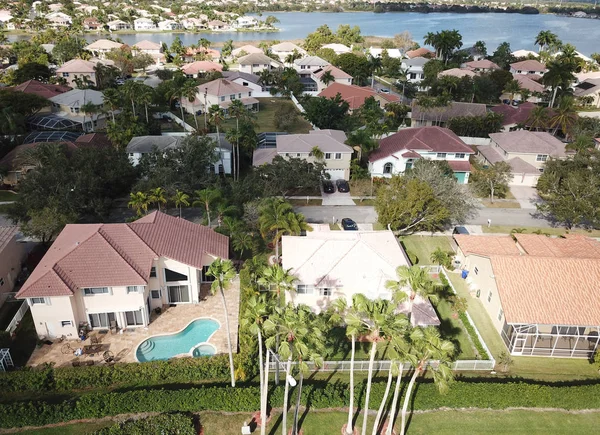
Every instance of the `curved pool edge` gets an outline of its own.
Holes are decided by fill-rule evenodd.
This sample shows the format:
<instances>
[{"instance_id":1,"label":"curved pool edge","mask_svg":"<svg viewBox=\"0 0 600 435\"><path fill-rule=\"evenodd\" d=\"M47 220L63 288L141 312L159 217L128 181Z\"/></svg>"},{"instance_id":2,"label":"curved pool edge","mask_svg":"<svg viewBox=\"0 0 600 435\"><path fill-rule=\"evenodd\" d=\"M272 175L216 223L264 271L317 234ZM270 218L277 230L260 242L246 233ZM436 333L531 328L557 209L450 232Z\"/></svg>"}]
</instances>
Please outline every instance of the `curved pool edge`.
<instances>
[{"instance_id":1,"label":"curved pool edge","mask_svg":"<svg viewBox=\"0 0 600 435\"><path fill-rule=\"evenodd\" d=\"M214 348L214 354L212 355L205 355L208 356L213 356L217 354L217 349L215 345L209 342L210 341L205 341L200 343L199 343L191 348L189 352L190 355L194 358L193 354L194 350L200 347L201 346L210 346L213 350ZM207 339L208 340L217 332L216 331Z\"/></svg>"},{"instance_id":2,"label":"curved pool edge","mask_svg":"<svg viewBox=\"0 0 600 435\"><path fill-rule=\"evenodd\" d=\"M186 329L190 324L198 320L212 320L216 322L220 327L210 335L205 342L198 343L197 345L193 346L189 353L192 358L194 358L192 353L193 349L194 349L202 344L209 344L215 348L215 355L216 353L216 346L208 342L216 332L222 328L222 325L220 321L214 318L210 317L198 317L190 321L182 328L176 331L172 332L158 334L154 334L143 339L135 346L134 354L135 362L144 363L137 358L137 352L141 344L148 340L152 338L170 335L174 335L180 333ZM174 356L168 359L174 358ZM144 362L150 362L149 360Z\"/></svg>"}]
</instances>

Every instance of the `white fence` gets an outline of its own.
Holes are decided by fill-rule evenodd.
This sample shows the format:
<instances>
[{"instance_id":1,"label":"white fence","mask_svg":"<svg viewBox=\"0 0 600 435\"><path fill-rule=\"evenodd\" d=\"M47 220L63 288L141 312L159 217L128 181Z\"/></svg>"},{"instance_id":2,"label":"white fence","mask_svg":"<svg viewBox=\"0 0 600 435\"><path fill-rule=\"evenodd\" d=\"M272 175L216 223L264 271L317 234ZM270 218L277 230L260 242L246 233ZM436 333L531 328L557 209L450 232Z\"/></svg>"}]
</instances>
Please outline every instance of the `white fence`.
<instances>
[{"instance_id":1,"label":"white fence","mask_svg":"<svg viewBox=\"0 0 600 435\"><path fill-rule=\"evenodd\" d=\"M6 331L10 334L11 334L16 330L18 322L20 322L29 309L29 305L27 301L25 299L19 309L6 329Z\"/></svg>"},{"instance_id":2,"label":"white fence","mask_svg":"<svg viewBox=\"0 0 600 435\"><path fill-rule=\"evenodd\" d=\"M459 371L490 371L494 369L495 361L491 360L459 360L452 363L452 370ZM306 362L310 371L335 372L350 372L351 361L324 361L322 367L318 368L311 362ZM392 362L388 360L383 360L379 361L374 361L374 371L388 371ZM354 372L364 372L368 371L369 361L364 360L354 361ZM272 372L276 369L278 362L270 360L269 367ZM285 372L287 363L282 361L279 368L281 372ZM413 366L409 363L404 363L405 370ZM429 365L433 366L438 362L434 361L430 361ZM292 361L292 367L298 362Z\"/></svg>"},{"instance_id":3,"label":"white fence","mask_svg":"<svg viewBox=\"0 0 600 435\"><path fill-rule=\"evenodd\" d=\"M177 124L181 126L183 126L184 130L188 132L194 132L196 129L185 122L177 116L170 112L163 112L155 115L153 116L156 118L160 118L163 116L165 116L169 118Z\"/></svg>"}]
</instances>

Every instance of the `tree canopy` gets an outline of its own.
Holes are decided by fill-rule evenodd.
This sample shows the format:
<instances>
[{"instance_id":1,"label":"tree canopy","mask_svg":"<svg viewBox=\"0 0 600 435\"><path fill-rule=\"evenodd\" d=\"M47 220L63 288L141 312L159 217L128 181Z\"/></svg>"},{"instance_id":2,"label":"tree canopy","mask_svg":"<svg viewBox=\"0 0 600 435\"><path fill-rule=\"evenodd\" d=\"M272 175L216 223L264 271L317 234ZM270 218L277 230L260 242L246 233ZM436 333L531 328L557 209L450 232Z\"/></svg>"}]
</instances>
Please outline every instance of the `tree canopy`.
<instances>
[{"instance_id":1,"label":"tree canopy","mask_svg":"<svg viewBox=\"0 0 600 435\"><path fill-rule=\"evenodd\" d=\"M305 110L304 117L315 126L321 129L331 129L346 130L349 122L348 112L349 108L349 103L342 99L341 95L337 94L334 98L318 97L306 97L302 103Z\"/></svg>"},{"instance_id":2,"label":"tree canopy","mask_svg":"<svg viewBox=\"0 0 600 435\"><path fill-rule=\"evenodd\" d=\"M304 159L294 158L289 158L285 159L280 156L276 156L271 163L260 166L256 171L257 176L255 182L261 183L263 196L281 196L285 197L295 192L312 191L318 191L325 165L317 162L311 163Z\"/></svg>"}]
</instances>

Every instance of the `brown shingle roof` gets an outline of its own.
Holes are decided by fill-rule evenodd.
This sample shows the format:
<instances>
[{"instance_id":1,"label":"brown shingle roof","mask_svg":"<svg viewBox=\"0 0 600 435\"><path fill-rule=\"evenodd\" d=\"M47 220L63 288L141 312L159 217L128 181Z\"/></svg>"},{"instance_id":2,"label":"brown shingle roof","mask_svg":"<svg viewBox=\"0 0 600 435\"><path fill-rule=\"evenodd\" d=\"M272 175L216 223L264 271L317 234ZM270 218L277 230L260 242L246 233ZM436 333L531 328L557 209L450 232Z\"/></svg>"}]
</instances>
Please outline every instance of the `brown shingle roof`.
<instances>
[{"instance_id":1,"label":"brown shingle roof","mask_svg":"<svg viewBox=\"0 0 600 435\"><path fill-rule=\"evenodd\" d=\"M53 84L48 84L42 83L36 80L29 80L16 86L11 90L15 91L22 92L29 94L33 94L47 99L71 90L72 88L65 86Z\"/></svg>"},{"instance_id":2,"label":"brown shingle roof","mask_svg":"<svg viewBox=\"0 0 600 435\"><path fill-rule=\"evenodd\" d=\"M590 326L600 324L600 299L598 295L598 282L600 282L600 261L589 259L555 258L524 256L491 256L490 259L506 321L510 323L524 323L554 325Z\"/></svg>"},{"instance_id":3,"label":"brown shingle roof","mask_svg":"<svg viewBox=\"0 0 600 435\"><path fill-rule=\"evenodd\" d=\"M147 283L153 258L163 256L197 268L203 267L203 255L228 258L228 238L208 228L158 212L154 212L132 223L126 224L72 224L66 226L18 293L19 298L42 296L68 296L81 287L106 286L143 285Z\"/></svg>"},{"instance_id":4,"label":"brown shingle roof","mask_svg":"<svg viewBox=\"0 0 600 435\"><path fill-rule=\"evenodd\" d=\"M536 60L529 59L523 61L510 64L510 67L515 70L527 71L542 72L546 71L545 65Z\"/></svg>"},{"instance_id":5,"label":"brown shingle roof","mask_svg":"<svg viewBox=\"0 0 600 435\"><path fill-rule=\"evenodd\" d=\"M445 122L456 117L471 116L485 116L487 112L486 105L478 103L452 102L447 106L435 108L428 110L421 110L421 107L416 103L413 104L411 115L411 119L426 121Z\"/></svg>"},{"instance_id":6,"label":"brown shingle roof","mask_svg":"<svg viewBox=\"0 0 600 435\"><path fill-rule=\"evenodd\" d=\"M600 242L582 235L565 235L563 238L559 237L549 237L544 235L526 234L514 234L519 244L529 255L534 256L573 258L591 258L600 259Z\"/></svg>"},{"instance_id":7,"label":"brown shingle roof","mask_svg":"<svg viewBox=\"0 0 600 435\"><path fill-rule=\"evenodd\" d=\"M507 104L503 104L490 108L494 113L498 113L503 115L502 125L521 124L526 124L532 110L536 107L534 103L526 102L515 107Z\"/></svg>"},{"instance_id":8,"label":"brown shingle roof","mask_svg":"<svg viewBox=\"0 0 600 435\"><path fill-rule=\"evenodd\" d=\"M490 236L468 235L455 234L453 237L465 255L475 254L482 255L522 255L515 242L510 236Z\"/></svg>"},{"instance_id":9,"label":"brown shingle roof","mask_svg":"<svg viewBox=\"0 0 600 435\"><path fill-rule=\"evenodd\" d=\"M468 62L464 65L468 68L477 69L501 69L498 65L491 61L486 59L482 59L475 61Z\"/></svg>"}]
</instances>

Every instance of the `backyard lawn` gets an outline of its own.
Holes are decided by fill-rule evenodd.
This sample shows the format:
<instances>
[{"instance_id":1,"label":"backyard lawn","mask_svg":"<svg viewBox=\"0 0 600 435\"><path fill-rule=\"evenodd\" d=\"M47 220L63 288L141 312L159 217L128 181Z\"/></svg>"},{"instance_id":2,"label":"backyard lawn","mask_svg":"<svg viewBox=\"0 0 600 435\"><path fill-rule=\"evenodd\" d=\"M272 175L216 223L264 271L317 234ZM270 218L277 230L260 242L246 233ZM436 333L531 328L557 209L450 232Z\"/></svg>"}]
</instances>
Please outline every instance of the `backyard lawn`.
<instances>
[{"instance_id":1,"label":"backyard lawn","mask_svg":"<svg viewBox=\"0 0 600 435\"><path fill-rule=\"evenodd\" d=\"M453 252L450 243L450 238L446 236L422 236L414 235L412 236L408 236L400 237L400 242L404 245L405 250L413 255L417 258L416 264L423 265L429 265L433 264L430 259L431 253L438 247L447 252Z\"/></svg>"},{"instance_id":2,"label":"backyard lawn","mask_svg":"<svg viewBox=\"0 0 600 435\"><path fill-rule=\"evenodd\" d=\"M273 132L282 131L275 126L275 114L285 106L294 106L292 101L281 98L270 97L268 98L258 98L259 102L259 111L255 115L255 121L256 125L255 129L257 133L264 132ZM308 133L312 128L310 124L298 113L298 121L289 129L288 133L296 134L301 133ZM222 124L225 129L235 129L236 123L235 119L228 119Z\"/></svg>"},{"instance_id":3,"label":"backyard lawn","mask_svg":"<svg viewBox=\"0 0 600 435\"><path fill-rule=\"evenodd\" d=\"M4 190L0 190L0 202L16 201L18 196L17 194L9 191Z\"/></svg>"}]
</instances>

